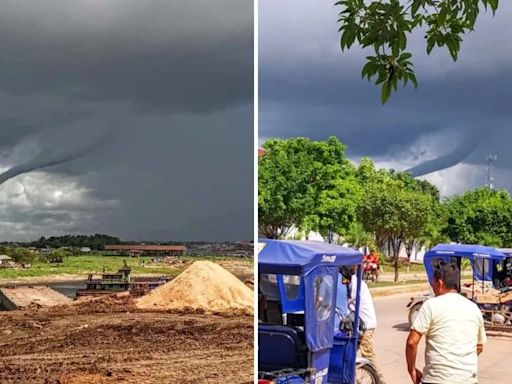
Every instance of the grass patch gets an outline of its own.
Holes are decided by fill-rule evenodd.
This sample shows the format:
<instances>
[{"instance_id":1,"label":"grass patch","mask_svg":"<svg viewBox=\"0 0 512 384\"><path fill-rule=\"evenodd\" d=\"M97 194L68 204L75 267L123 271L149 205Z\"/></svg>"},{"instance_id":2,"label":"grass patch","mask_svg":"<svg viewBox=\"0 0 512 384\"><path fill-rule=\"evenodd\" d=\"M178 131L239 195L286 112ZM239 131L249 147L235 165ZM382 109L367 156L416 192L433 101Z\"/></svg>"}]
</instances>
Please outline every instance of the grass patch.
<instances>
[{"instance_id":1,"label":"grass patch","mask_svg":"<svg viewBox=\"0 0 512 384\"><path fill-rule=\"evenodd\" d=\"M399 268L399 272L424 272L425 270L423 263L410 263L406 265L404 264L400 264ZM394 272L394 266L392 262L384 261L382 262L381 262L380 266L384 272Z\"/></svg>"},{"instance_id":2,"label":"grass patch","mask_svg":"<svg viewBox=\"0 0 512 384\"><path fill-rule=\"evenodd\" d=\"M400 286L416 284L423 283L428 287L428 281L426 280L407 280L405 281L392 282L388 281L380 282L373 283L375 282L367 282L368 287L371 288L385 287L396 286Z\"/></svg>"},{"instance_id":3,"label":"grass patch","mask_svg":"<svg viewBox=\"0 0 512 384\"><path fill-rule=\"evenodd\" d=\"M155 274L168 275L175 278L185 267L185 265L175 265L155 264L151 262L152 257L134 257L91 255L81 255L79 256L70 256L64 259L62 263L58 264L50 264L38 261L33 264L31 268L23 269L0 268L0 278L16 278L25 277L48 276L67 274L84 275L85 278L88 273L99 274L106 272L115 272L122 267L125 260L132 269L132 273L137 274ZM178 259L190 262L202 259L206 259L217 262L236 260L242 264L247 264L248 267L252 267L252 259L248 260L214 256L204 257L183 256ZM144 260L144 266L141 264Z\"/></svg>"}]
</instances>

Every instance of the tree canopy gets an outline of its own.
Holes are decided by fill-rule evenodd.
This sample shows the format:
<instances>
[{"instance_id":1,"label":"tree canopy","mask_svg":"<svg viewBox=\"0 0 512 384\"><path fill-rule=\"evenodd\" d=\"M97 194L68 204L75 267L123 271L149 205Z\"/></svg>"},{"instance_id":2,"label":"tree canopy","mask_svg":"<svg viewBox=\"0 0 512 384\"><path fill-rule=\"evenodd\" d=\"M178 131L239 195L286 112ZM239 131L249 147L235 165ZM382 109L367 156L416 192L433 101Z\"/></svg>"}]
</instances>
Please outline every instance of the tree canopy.
<instances>
[{"instance_id":1,"label":"tree canopy","mask_svg":"<svg viewBox=\"0 0 512 384\"><path fill-rule=\"evenodd\" d=\"M512 247L512 200L508 192L504 190L490 190L486 188L482 188L470 191L458 196L454 197L446 202L447 211L447 224L444 233L454 241L464 243L475 243L501 247Z\"/></svg>"},{"instance_id":2,"label":"tree canopy","mask_svg":"<svg viewBox=\"0 0 512 384\"><path fill-rule=\"evenodd\" d=\"M53 236L48 238L42 237L30 244L32 246L39 248L44 248L48 247L52 248L73 247L89 247L95 250L102 250L106 244L121 244L120 238L104 234L95 234L93 235L75 235Z\"/></svg>"},{"instance_id":3,"label":"tree canopy","mask_svg":"<svg viewBox=\"0 0 512 384\"><path fill-rule=\"evenodd\" d=\"M345 146L334 136L325 141L313 141L306 138L296 138L288 140L272 139L263 144L264 154L259 160L258 203L259 231L270 238L284 237L292 227L317 230L326 238L331 231L341 232L355 218L359 188L353 166L345 157Z\"/></svg>"},{"instance_id":4,"label":"tree canopy","mask_svg":"<svg viewBox=\"0 0 512 384\"><path fill-rule=\"evenodd\" d=\"M481 10L490 8L493 13L498 9L499 0L380 0L370 1L358 0L342 0L334 3L341 8L339 15L340 46L342 50L349 49L356 43L364 48L369 47L373 49L373 54L368 56L366 64L362 67L362 78L375 79L375 84L381 85L381 99L384 104L393 90L397 91L397 86L400 81L404 86L409 82L417 87L417 80L413 69L412 54L407 49L409 35L415 30L425 30L424 38L428 55L436 47L446 47L453 60L457 60L463 35L473 30Z\"/></svg>"},{"instance_id":5,"label":"tree canopy","mask_svg":"<svg viewBox=\"0 0 512 384\"><path fill-rule=\"evenodd\" d=\"M489 246L512 247L512 198L506 190L497 191L482 188L470 191L442 202L438 188L427 181L414 179L410 174L377 168L369 158L362 158L357 166L346 158L344 145L337 138L331 138L326 141L313 141L302 137L288 140L272 139L263 145L264 155L259 158L258 211L260 233L270 238L286 238L292 228L301 229L301 235L314 231L320 233L325 240L347 242L356 247L375 246L388 254L395 267L395 279L398 279L399 256L403 249L409 259L414 248L420 246L430 247L443 242L476 243Z\"/></svg>"},{"instance_id":6,"label":"tree canopy","mask_svg":"<svg viewBox=\"0 0 512 384\"><path fill-rule=\"evenodd\" d=\"M440 201L430 194L432 190L427 187L427 193L417 180L412 179L408 174L398 174L393 171L385 172L372 170L372 165L366 160L361 164L365 169L366 175L373 173L374 177L365 182L364 194L359 206L360 219L365 229L373 233L378 247L383 248L389 245L392 250L392 259L395 269L395 281L398 281L399 254L401 247L405 246L409 256L413 246L418 244L425 235L435 207ZM369 182L375 180L379 182Z\"/></svg>"}]
</instances>

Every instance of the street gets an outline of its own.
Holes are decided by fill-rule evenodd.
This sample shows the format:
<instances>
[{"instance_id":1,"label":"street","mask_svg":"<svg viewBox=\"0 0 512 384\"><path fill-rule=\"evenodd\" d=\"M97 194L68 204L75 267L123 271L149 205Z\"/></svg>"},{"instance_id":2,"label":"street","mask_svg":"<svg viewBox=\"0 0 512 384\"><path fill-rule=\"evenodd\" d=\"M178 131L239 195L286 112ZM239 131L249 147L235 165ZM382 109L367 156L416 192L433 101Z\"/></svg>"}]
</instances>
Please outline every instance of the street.
<instances>
[{"instance_id":1,"label":"street","mask_svg":"<svg viewBox=\"0 0 512 384\"><path fill-rule=\"evenodd\" d=\"M407 310L406 306L409 301L410 293L384 297L378 297L374 299L378 320L378 327L375 333L375 345L382 370L387 384L410 384L411 380L407 372L405 357L405 344L409 329L407 321ZM488 333L488 342L479 358L479 384L509 384L512 361L512 336L506 336ZM422 369L424 364L424 340L423 338L418 351L417 367Z\"/></svg>"}]
</instances>

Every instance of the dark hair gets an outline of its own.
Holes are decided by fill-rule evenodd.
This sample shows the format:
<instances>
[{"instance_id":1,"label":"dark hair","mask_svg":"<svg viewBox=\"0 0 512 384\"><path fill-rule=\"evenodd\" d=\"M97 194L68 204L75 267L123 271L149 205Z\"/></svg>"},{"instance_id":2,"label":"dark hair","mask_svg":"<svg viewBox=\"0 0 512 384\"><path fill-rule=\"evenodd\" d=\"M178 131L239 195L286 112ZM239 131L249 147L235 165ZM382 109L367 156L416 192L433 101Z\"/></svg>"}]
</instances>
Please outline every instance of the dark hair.
<instances>
[{"instance_id":1,"label":"dark hair","mask_svg":"<svg viewBox=\"0 0 512 384\"><path fill-rule=\"evenodd\" d=\"M434 270L433 277L436 281L443 280L445 285L447 289L454 289L459 290L460 274L459 268L458 268L457 264L453 263L445 263L441 262Z\"/></svg>"},{"instance_id":2,"label":"dark hair","mask_svg":"<svg viewBox=\"0 0 512 384\"><path fill-rule=\"evenodd\" d=\"M342 275L344 277L348 279L349 280L351 279L352 275L354 275L356 270L355 266L341 266L340 268L339 266L339 271Z\"/></svg>"}]
</instances>

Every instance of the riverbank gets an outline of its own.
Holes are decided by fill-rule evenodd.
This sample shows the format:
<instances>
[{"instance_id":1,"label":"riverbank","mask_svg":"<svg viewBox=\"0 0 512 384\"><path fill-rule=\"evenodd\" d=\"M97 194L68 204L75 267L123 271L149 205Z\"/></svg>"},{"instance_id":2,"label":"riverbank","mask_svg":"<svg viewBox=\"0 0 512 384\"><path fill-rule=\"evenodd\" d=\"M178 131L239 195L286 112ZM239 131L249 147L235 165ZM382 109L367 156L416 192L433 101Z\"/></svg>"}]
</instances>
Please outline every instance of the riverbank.
<instances>
[{"instance_id":1,"label":"riverbank","mask_svg":"<svg viewBox=\"0 0 512 384\"><path fill-rule=\"evenodd\" d=\"M87 275L79 274L63 274L59 275L32 276L13 278L0 278L0 286L15 285L49 285L57 283L85 283L87 279Z\"/></svg>"},{"instance_id":2,"label":"riverbank","mask_svg":"<svg viewBox=\"0 0 512 384\"><path fill-rule=\"evenodd\" d=\"M125 262L131 269L132 276L149 276L164 275L174 278L196 260L211 260L241 278L253 275L253 266L252 259L246 259L223 257L192 257L188 256L169 258L157 263L152 262L151 258L147 257L132 258L128 257L93 255L82 255L65 258L61 264L50 264L38 261L29 268L0 268L0 285L11 284L38 284L46 282L54 283L81 280L86 280L89 274L99 275L103 273L114 272L123 267Z\"/></svg>"}]
</instances>

